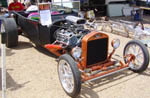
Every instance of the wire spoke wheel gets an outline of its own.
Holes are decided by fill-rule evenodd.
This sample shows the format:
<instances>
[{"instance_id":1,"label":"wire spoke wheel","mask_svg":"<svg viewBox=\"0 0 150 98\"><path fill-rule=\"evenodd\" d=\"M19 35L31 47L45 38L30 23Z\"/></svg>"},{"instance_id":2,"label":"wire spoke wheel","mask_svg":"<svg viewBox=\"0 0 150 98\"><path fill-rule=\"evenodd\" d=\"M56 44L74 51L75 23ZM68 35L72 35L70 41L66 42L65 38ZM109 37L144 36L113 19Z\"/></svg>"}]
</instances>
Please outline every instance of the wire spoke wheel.
<instances>
[{"instance_id":1,"label":"wire spoke wheel","mask_svg":"<svg viewBox=\"0 0 150 98\"><path fill-rule=\"evenodd\" d=\"M131 66L136 69L137 69L143 65L144 61L144 54L142 50L138 45L134 44L133 45L129 45L126 50L125 53L125 55L127 55L131 54L135 56L134 65L135 66ZM128 59L127 57L126 60Z\"/></svg>"},{"instance_id":2,"label":"wire spoke wheel","mask_svg":"<svg viewBox=\"0 0 150 98\"><path fill-rule=\"evenodd\" d=\"M132 62L131 61L129 65L130 69L134 71L135 72L140 72L144 71L147 67L149 63L149 54L147 49L144 44L137 40L133 40L129 42L128 42L124 49L124 56L130 55L131 54L135 56L135 58ZM123 60L125 60L125 63L127 63L129 58L127 57Z\"/></svg>"}]
</instances>

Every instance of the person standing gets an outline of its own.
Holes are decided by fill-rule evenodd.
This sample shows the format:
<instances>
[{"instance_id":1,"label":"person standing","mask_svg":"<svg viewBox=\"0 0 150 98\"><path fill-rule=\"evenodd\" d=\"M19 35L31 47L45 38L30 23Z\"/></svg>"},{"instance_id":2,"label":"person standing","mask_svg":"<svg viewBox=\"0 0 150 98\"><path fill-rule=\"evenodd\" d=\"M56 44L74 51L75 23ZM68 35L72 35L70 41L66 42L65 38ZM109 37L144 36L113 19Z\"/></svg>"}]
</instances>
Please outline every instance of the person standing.
<instances>
[{"instance_id":1,"label":"person standing","mask_svg":"<svg viewBox=\"0 0 150 98\"><path fill-rule=\"evenodd\" d=\"M24 6L19 2L17 1L19 0L13 0L13 2L9 4L8 9L10 11L23 11L24 10Z\"/></svg>"}]
</instances>

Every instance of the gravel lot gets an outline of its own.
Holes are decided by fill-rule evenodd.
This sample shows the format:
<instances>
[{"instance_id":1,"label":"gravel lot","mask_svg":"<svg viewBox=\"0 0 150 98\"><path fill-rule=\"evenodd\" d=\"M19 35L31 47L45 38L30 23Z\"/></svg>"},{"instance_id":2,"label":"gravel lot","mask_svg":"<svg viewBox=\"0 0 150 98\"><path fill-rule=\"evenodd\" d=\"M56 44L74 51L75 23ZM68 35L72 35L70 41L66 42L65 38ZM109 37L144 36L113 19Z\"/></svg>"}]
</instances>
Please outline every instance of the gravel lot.
<instances>
[{"instance_id":1,"label":"gravel lot","mask_svg":"<svg viewBox=\"0 0 150 98\"><path fill-rule=\"evenodd\" d=\"M57 62L55 61L56 57L45 50L41 48L37 48L27 39L21 36L19 38L19 45L16 47L12 49L6 49L7 53L6 52L7 58L6 56L7 78L7 98L69 98L65 93L62 88L59 81L57 71ZM147 69L144 73L140 74L134 73L133 72L128 70L123 72L118 73L108 77L98 80L95 81L90 84L83 84L82 87L81 93L79 97L80 98L150 98L150 69ZM124 45L130 40L126 38L119 36L111 34L109 34L110 36L110 42L112 38L118 38L121 40L121 44L120 48L117 49L115 58L121 59ZM0 96L1 94L1 79L0 81ZM112 48L109 49L112 50ZM1 78L1 73L0 76Z\"/></svg>"}]
</instances>

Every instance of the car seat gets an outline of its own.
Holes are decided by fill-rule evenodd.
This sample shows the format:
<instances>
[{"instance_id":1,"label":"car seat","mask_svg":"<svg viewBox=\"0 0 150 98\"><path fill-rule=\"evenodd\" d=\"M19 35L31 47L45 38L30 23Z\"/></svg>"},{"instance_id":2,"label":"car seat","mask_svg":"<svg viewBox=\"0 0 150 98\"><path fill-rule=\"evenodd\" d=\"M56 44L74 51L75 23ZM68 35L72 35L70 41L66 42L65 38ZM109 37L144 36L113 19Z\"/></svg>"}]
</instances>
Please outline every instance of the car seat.
<instances>
[{"instance_id":1,"label":"car seat","mask_svg":"<svg viewBox=\"0 0 150 98\"><path fill-rule=\"evenodd\" d=\"M34 13L30 13L28 16L28 19L36 20L39 21L40 17L38 12L32 12Z\"/></svg>"}]
</instances>

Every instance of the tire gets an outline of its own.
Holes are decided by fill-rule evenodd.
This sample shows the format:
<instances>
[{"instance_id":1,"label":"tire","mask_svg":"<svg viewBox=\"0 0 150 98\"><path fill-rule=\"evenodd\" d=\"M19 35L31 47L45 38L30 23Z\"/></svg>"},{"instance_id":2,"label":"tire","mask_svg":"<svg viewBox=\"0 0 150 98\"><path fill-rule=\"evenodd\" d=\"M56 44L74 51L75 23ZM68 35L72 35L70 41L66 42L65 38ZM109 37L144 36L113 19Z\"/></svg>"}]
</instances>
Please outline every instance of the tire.
<instances>
[{"instance_id":1,"label":"tire","mask_svg":"<svg viewBox=\"0 0 150 98\"><path fill-rule=\"evenodd\" d=\"M76 63L70 55L66 54L65 54L61 56L60 57L58 63L58 71L59 79L61 83L61 85L66 93L68 94L66 95L70 95L69 96L74 98L78 96L80 92L81 88L81 80L80 73L77 67L77 64ZM71 82L70 80L71 77ZM69 79L69 83L68 81Z\"/></svg>"},{"instance_id":2,"label":"tire","mask_svg":"<svg viewBox=\"0 0 150 98\"><path fill-rule=\"evenodd\" d=\"M141 42L137 40L133 40L129 42L128 42L125 47L124 50L123 55L126 56L128 54L133 54L135 57L135 62L134 63L130 63L129 66L132 71L140 73L141 72L142 72L147 69L147 68L149 64L149 53L145 45ZM127 62L127 58L124 58L125 62L126 64ZM139 59L140 56L140 61Z\"/></svg>"},{"instance_id":3,"label":"tire","mask_svg":"<svg viewBox=\"0 0 150 98\"><path fill-rule=\"evenodd\" d=\"M7 34L6 35L6 46L9 48L14 47L18 45L18 32L16 23L14 19L12 18L5 18L3 19L2 19L1 30L3 31L2 29L4 29L4 30Z\"/></svg>"}]
</instances>

